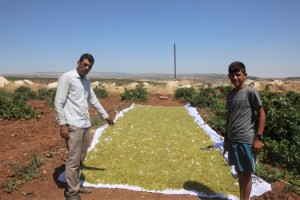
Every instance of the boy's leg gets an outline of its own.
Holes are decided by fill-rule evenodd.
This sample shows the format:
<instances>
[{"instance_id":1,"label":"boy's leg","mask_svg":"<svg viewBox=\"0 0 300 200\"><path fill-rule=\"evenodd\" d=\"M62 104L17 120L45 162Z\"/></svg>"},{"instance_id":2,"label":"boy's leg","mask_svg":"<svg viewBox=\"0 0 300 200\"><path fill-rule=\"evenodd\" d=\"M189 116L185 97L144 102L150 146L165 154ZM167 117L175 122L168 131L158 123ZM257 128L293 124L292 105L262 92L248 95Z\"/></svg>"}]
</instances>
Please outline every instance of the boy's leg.
<instances>
[{"instance_id":1,"label":"boy's leg","mask_svg":"<svg viewBox=\"0 0 300 200\"><path fill-rule=\"evenodd\" d=\"M242 200L242 194L243 192L242 187L243 183L242 185L242 179L240 174L238 170L238 168L235 164L235 170L237 173L238 182L239 186L240 194L240 200Z\"/></svg>"},{"instance_id":2,"label":"boy's leg","mask_svg":"<svg viewBox=\"0 0 300 200\"><path fill-rule=\"evenodd\" d=\"M231 145L229 149L229 161L230 163L235 165L236 172L238 173L238 178L240 190L240 199L243 200L249 200L251 192L252 186L252 179L251 175L254 170L255 172L255 157L252 151L252 145L248 144L235 143L231 143Z\"/></svg>"},{"instance_id":3,"label":"boy's leg","mask_svg":"<svg viewBox=\"0 0 300 200\"><path fill-rule=\"evenodd\" d=\"M240 200L248 200L250 199L250 195L252 188L252 179L251 172L247 171L243 172L239 172L238 175L240 190Z\"/></svg>"}]
</instances>

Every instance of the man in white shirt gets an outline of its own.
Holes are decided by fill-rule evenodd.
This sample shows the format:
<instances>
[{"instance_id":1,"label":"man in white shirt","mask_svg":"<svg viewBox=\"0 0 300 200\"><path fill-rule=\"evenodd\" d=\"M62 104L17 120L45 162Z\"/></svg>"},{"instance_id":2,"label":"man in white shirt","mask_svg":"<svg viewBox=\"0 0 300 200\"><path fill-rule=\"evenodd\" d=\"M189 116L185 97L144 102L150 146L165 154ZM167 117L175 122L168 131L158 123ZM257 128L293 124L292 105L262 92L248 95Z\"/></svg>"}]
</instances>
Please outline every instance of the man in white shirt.
<instances>
[{"instance_id":1,"label":"man in white shirt","mask_svg":"<svg viewBox=\"0 0 300 200\"><path fill-rule=\"evenodd\" d=\"M91 69L94 63L94 59L92 55L86 53L81 56L77 64L77 68L71 71L64 73L59 79L55 99L55 108L57 121L60 126L60 134L66 141L68 152L65 171L66 175L67 185L66 200L81 200L79 193L91 193L90 189L83 187L80 183L80 177L83 166L83 162L85 159L89 145L89 127L91 126L89 114L88 102L93 106L102 118L106 120L109 125L114 125L113 121L99 102L93 90L90 86L90 82L86 76Z\"/></svg>"}]
</instances>

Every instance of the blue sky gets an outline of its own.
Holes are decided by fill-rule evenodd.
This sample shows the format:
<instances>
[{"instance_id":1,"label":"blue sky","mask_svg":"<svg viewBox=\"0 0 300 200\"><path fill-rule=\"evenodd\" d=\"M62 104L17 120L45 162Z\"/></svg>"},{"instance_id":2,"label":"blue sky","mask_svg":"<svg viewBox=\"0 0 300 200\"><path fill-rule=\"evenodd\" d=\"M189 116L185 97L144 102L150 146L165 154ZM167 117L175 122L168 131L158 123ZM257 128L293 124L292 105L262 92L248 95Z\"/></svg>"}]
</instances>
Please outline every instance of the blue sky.
<instances>
[{"instance_id":1,"label":"blue sky","mask_svg":"<svg viewBox=\"0 0 300 200\"><path fill-rule=\"evenodd\" d=\"M227 74L227 67L233 61L239 60L245 63L248 75L262 77L281 77L300 76L300 0L294 0L0 0L0 74L40 72L64 72L75 68L77 61L82 53L88 52L94 55L95 61L93 71L102 72L153 73L173 73L173 44L176 43L177 61L177 73L208 73Z\"/></svg>"}]
</instances>

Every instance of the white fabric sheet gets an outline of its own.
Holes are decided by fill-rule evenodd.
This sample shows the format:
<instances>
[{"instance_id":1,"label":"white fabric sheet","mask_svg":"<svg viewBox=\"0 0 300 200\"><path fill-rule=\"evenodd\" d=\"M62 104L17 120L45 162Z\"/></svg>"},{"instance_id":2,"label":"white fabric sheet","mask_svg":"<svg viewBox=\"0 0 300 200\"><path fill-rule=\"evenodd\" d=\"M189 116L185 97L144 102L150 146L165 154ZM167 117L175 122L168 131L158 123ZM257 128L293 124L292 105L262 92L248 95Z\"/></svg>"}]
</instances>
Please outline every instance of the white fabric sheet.
<instances>
[{"instance_id":1,"label":"white fabric sheet","mask_svg":"<svg viewBox=\"0 0 300 200\"><path fill-rule=\"evenodd\" d=\"M91 184L84 181L83 185L88 187L107 188L114 188L127 189L137 191L142 191L158 193L169 194L185 194L203 197L207 197L212 198L217 197L226 199L231 200L238 200L239 198L233 195L228 195L228 196L221 194L211 195L207 195L203 193L200 193L196 191L190 191L182 189L180 190L173 190L155 191L145 190L142 188L137 186L123 185L98 184ZM218 149L223 154L223 142L218 134L205 123L195 108L187 104L185 107L190 115L194 117L197 124L202 128L203 128L206 133L210 135L212 141L215 143L214 148ZM252 174L252 188L251 197L260 195L270 190L271 190L271 185L260 178ZM109 125L104 125L96 130L91 146L88 150L89 152L95 146L104 130ZM124 110L117 114L115 121L119 118L123 116L125 112L129 111L130 109L134 108L134 103L132 106ZM65 175L63 171L57 179L66 183ZM232 175L236 177L236 173L233 166L231 166L231 171ZM224 157L227 162L228 160L227 152Z\"/></svg>"}]
</instances>

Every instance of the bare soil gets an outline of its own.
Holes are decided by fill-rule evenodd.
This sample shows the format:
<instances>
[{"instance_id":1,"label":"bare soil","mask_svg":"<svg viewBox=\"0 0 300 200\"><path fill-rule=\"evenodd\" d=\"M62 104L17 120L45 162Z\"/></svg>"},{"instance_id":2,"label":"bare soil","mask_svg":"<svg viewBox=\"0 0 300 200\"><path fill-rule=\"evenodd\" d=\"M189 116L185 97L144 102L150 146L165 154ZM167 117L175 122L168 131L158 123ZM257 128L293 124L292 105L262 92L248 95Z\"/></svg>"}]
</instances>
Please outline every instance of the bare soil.
<instances>
[{"instance_id":1,"label":"bare soil","mask_svg":"<svg viewBox=\"0 0 300 200\"><path fill-rule=\"evenodd\" d=\"M55 121L55 115L54 110L48 107L45 101L35 100L28 103L40 113L40 120L33 119L26 121L0 121L0 128L0 182L1 189L0 194L0 199L6 199L8 200L23 199L64 200L65 184L57 180L58 176L64 169L67 152L64 141L59 135L59 128ZM149 200L190 200L209 199L195 196L183 195L168 195L156 193L140 192L123 189L91 188L92 193L80 196L86 200L112 200L116 199L129 200L138 200L142 199ZM9 193L5 191L8 183L14 179L15 173L12 167L17 161L23 163L23 165L28 165L29 161L34 153L42 155L44 159L44 163L39 169L39 176L23 184L15 191ZM261 196L252 198L252 200L273 199L281 200L285 199L292 200L300 199L297 195L289 190L287 184L283 182L277 182L272 184L272 191L266 193ZM112 96L100 100L103 106L111 116L115 116L116 112L121 110L131 105L131 102L121 102L119 96ZM163 95L169 98L161 101L159 93L155 95L149 95L148 103L141 103L141 104L161 106L183 106L184 103L173 100L171 95ZM91 110L91 115L95 115L95 111Z\"/></svg>"}]
</instances>

